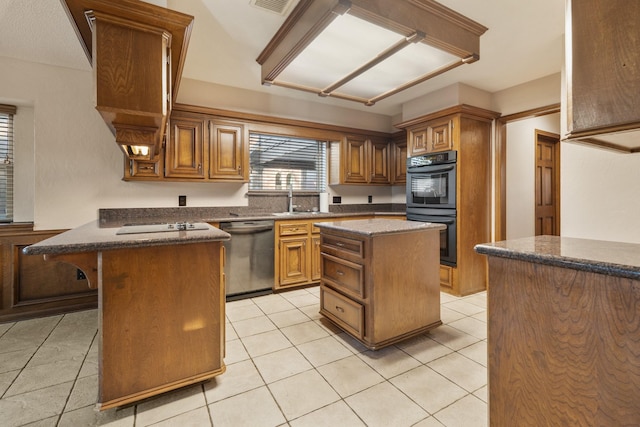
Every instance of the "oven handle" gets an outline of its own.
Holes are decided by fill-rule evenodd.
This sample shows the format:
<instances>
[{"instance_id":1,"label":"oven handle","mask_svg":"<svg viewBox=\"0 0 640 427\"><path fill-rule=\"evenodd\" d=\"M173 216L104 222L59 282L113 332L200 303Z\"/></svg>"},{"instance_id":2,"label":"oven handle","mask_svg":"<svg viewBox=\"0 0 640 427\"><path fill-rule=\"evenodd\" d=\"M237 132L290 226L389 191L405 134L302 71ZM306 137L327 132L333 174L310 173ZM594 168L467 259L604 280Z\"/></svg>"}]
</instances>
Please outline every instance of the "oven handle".
<instances>
[{"instance_id":1,"label":"oven handle","mask_svg":"<svg viewBox=\"0 0 640 427\"><path fill-rule=\"evenodd\" d=\"M449 171L453 170L455 167L455 165L451 165L449 166L444 167L440 167L428 166L429 167L421 166L410 166L409 165L408 170L416 170L416 172L433 173ZM424 170L419 170L419 169L423 169Z\"/></svg>"}]
</instances>

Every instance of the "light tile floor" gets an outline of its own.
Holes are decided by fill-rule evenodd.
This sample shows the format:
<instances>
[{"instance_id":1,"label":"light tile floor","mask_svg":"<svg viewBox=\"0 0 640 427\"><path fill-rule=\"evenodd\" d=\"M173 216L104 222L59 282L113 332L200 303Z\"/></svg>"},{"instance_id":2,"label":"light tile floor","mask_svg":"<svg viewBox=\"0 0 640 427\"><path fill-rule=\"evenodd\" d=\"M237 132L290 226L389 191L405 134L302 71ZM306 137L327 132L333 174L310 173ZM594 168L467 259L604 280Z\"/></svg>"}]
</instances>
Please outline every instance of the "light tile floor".
<instances>
[{"instance_id":1,"label":"light tile floor","mask_svg":"<svg viewBox=\"0 0 640 427\"><path fill-rule=\"evenodd\" d=\"M227 372L211 381L165 394L128 407L99 412L95 408L97 392L97 311L93 310L0 325L0 426L147 426L214 427L325 426L414 426L418 427L447 426L481 427L487 425L486 292L460 298L441 293L441 315L444 324L428 333L378 351L370 351L318 315L319 289L315 287L227 303Z\"/></svg>"}]
</instances>

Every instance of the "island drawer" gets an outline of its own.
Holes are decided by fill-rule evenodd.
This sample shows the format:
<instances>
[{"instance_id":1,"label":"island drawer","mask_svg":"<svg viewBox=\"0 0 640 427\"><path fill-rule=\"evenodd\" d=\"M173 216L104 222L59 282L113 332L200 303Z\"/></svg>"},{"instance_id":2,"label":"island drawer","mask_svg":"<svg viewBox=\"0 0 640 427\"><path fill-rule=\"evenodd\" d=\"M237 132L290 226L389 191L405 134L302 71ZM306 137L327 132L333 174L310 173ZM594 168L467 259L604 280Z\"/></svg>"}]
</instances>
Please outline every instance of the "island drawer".
<instances>
[{"instance_id":1,"label":"island drawer","mask_svg":"<svg viewBox=\"0 0 640 427\"><path fill-rule=\"evenodd\" d=\"M320 312L326 316L348 332L359 338L363 338L364 334L364 306L355 302L350 299L327 287L321 285L320 294Z\"/></svg>"},{"instance_id":2,"label":"island drawer","mask_svg":"<svg viewBox=\"0 0 640 427\"><path fill-rule=\"evenodd\" d=\"M310 226L310 222L285 222L283 223L278 223L278 231L280 236L301 235L305 235L309 233Z\"/></svg>"},{"instance_id":3,"label":"island drawer","mask_svg":"<svg viewBox=\"0 0 640 427\"><path fill-rule=\"evenodd\" d=\"M349 295L358 298L365 298L364 285L364 266L336 257L326 253L322 253L322 280L332 285L332 286Z\"/></svg>"},{"instance_id":4,"label":"island drawer","mask_svg":"<svg viewBox=\"0 0 640 427\"><path fill-rule=\"evenodd\" d=\"M341 236L322 233L321 236L321 243L323 251L331 254L356 261L364 260L365 255L364 250L364 241Z\"/></svg>"}]
</instances>

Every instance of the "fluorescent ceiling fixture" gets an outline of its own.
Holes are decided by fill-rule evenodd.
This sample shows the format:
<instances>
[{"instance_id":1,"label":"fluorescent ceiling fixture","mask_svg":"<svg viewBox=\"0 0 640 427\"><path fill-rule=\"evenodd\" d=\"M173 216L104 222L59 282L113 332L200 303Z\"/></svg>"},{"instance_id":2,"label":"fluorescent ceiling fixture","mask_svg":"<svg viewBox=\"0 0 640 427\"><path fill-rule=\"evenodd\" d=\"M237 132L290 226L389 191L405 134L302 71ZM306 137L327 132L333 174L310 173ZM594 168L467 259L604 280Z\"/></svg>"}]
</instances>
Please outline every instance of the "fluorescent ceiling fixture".
<instances>
[{"instance_id":1,"label":"fluorescent ceiling fixture","mask_svg":"<svg viewBox=\"0 0 640 427\"><path fill-rule=\"evenodd\" d=\"M363 103L369 105L465 63L473 62L479 59L479 37L488 29L432 0L390 0L375 2L368 0L301 0L285 22L257 59L262 67L262 84L276 85Z\"/></svg>"}]
</instances>

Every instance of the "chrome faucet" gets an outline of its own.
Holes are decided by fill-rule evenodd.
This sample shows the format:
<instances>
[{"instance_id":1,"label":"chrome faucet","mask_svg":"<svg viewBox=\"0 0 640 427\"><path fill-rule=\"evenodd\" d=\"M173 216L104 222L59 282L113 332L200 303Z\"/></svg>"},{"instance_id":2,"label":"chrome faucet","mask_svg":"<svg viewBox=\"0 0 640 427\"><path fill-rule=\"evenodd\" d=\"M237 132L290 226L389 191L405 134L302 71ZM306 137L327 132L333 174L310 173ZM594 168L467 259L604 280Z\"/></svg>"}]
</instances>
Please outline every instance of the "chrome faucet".
<instances>
[{"instance_id":1,"label":"chrome faucet","mask_svg":"<svg viewBox=\"0 0 640 427\"><path fill-rule=\"evenodd\" d=\"M292 199L293 201L292 185L289 185L288 198L288 212L291 213L293 212L293 206Z\"/></svg>"}]
</instances>

